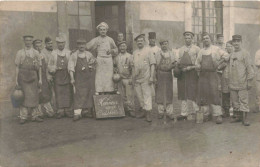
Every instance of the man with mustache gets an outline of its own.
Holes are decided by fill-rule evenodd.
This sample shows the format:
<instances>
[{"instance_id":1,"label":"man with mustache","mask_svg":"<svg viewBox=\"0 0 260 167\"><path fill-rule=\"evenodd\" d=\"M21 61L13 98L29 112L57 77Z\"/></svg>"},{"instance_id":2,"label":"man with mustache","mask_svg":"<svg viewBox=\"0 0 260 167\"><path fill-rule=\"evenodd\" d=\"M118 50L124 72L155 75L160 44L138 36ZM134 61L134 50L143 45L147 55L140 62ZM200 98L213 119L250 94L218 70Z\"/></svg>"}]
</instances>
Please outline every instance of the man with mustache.
<instances>
[{"instance_id":1,"label":"man with mustache","mask_svg":"<svg viewBox=\"0 0 260 167\"><path fill-rule=\"evenodd\" d=\"M240 122L242 121L243 126L249 126L250 124L247 119L247 115L249 111L248 100L248 91L251 89L253 81L254 73L250 59L250 57L249 53L245 50L241 48L242 40L242 36L240 35L233 35L232 38L232 43L234 47L234 51L231 56L230 59L230 69L229 84L231 95L231 99L234 112L234 115L232 120L231 121L232 123L236 122Z\"/></svg>"},{"instance_id":2,"label":"man with mustache","mask_svg":"<svg viewBox=\"0 0 260 167\"><path fill-rule=\"evenodd\" d=\"M218 87L219 87L218 76L217 72L221 57L226 59L224 60L228 60L229 56L226 52L220 49L219 47L212 45L210 34L206 33L202 34L203 43L204 45L203 49L201 49L195 62L196 68L200 73L199 73L198 102L201 106L201 110L204 112L205 120L206 121L208 120L210 115L209 110L210 106L211 107L213 111L212 115L217 118L216 119L216 123L221 125L222 121L222 110L220 104L221 104Z\"/></svg>"},{"instance_id":3,"label":"man with mustache","mask_svg":"<svg viewBox=\"0 0 260 167\"><path fill-rule=\"evenodd\" d=\"M135 89L139 102L141 106L140 112L136 115L137 118L141 118L146 117L146 122L150 122L152 121L151 117L152 107L152 94L151 90L152 90L151 86L154 81L154 74L155 66L156 62L155 57L151 52L149 48L144 46L145 42L145 35L143 34L139 34L135 39L138 48L134 51L133 56L134 71L133 75L135 84Z\"/></svg>"}]
</instances>

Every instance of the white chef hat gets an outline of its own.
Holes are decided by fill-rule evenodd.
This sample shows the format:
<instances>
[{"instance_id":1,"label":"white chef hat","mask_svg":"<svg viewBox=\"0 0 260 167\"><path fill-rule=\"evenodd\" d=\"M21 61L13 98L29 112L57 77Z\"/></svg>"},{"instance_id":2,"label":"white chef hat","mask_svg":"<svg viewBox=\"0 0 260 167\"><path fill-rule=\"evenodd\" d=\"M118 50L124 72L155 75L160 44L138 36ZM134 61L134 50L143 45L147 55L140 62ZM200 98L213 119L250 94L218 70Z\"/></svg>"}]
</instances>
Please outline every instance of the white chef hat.
<instances>
[{"instance_id":1,"label":"white chef hat","mask_svg":"<svg viewBox=\"0 0 260 167\"><path fill-rule=\"evenodd\" d=\"M100 27L105 27L107 30L109 28L108 24L104 22L102 22L96 27L97 31Z\"/></svg>"}]
</instances>

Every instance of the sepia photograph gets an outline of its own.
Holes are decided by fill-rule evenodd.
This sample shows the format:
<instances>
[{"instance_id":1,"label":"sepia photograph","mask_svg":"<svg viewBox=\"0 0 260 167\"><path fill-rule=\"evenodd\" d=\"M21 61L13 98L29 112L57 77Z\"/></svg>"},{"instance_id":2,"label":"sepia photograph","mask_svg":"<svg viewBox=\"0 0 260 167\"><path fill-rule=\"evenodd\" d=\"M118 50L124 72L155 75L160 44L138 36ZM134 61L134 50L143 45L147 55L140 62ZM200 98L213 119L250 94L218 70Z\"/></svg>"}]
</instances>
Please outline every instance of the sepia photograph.
<instances>
[{"instance_id":1,"label":"sepia photograph","mask_svg":"<svg viewBox=\"0 0 260 167\"><path fill-rule=\"evenodd\" d=\"M97 0L83 1L75 0L53 1L16 1L0 0L0 167L260 167L260 1L210 0L150 0L129 0L121 1Z\"/></svg>"}]
</instances>

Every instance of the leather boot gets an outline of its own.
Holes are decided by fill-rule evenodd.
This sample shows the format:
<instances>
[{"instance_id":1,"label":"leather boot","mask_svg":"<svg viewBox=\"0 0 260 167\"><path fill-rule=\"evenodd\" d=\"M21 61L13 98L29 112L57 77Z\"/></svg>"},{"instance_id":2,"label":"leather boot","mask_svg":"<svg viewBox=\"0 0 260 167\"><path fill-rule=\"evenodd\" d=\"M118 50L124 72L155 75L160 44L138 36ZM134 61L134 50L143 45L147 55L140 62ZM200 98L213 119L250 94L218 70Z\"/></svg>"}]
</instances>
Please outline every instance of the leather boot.
<instances>
[{"instance_id":1,"label":"leather boot","mask_svg":"<svg viewBox=\"0 0 260 167\"><path fill-rule=\"evenodd\" d=\"M243 121L242 120L242 116L241 118L242 114L241 116L242 112L238 111L234 111L233 113L234 113L232 118L231 119L230 123L235 123Z\"/></svg>"},{"instance_id":2,"label":"leather boot","mask_svg":"<svg viewBox=\"0 0 260 167\"><path fill-rule=\"evenodd\" d=\"M146 111L146 121L148 122L152 122L151 113L151 111Z\"/></svg>"},{"instance_id":3,"label":"leather boot","mask_svg":"<svg viewBox=\"0 0 260 167\"><path fill-rule=\"evenodd\" d=\"M222 116L217 116L216 120L216 124L222 124Z\"/></svg>"},{"instance_id":4,"label":"leather boot","mask_svg":"<svg viewBox=\"0 0 260 167\"><path fill-rule=\"evenodd\" d=\"M144 118L146 114L146 111L142 109L140 109L139 112L136 113L136 118Z\"/></svg>"}]
</instances>

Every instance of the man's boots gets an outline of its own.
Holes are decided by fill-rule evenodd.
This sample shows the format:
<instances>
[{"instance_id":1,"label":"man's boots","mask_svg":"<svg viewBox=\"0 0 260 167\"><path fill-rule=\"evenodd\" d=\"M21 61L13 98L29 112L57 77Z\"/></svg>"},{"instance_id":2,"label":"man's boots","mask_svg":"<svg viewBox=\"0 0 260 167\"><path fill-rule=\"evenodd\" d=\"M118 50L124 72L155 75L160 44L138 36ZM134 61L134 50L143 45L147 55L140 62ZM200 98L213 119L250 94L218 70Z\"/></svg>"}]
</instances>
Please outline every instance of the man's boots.
<instances>
[{"instance_id":1,"label":"man's boots","mask_svg":"<svg viewBox=\"0 0 260 167\"><path fill-rule=\"evenodd\" d=\"M152 120L151 115L151 111L146 111L146 120L147 122L151 122Z\"/></svg>"},{"instance_id":2,"label":"man's boots","mask_svg":"<svg viewBox=\"0 0 260 167\"><path fill-rule=\"evenodd\" d=\"M141 108L139 111L139 112L136 113L136 118L144 118L146 114L146 111L145 110Z\"/></svg>"},{"instance_id":3,"label":"man's boots","mask_svg":"<svg viewBox=\"0 0 260 167\"><path fill-rule=\"evenodd\" d=\"M233 113L233 117L232 117L230 122L233 123L241 122L242 120L242 112L238 111L235 111L234 109Z\"/></svg>"}]
</instances>

